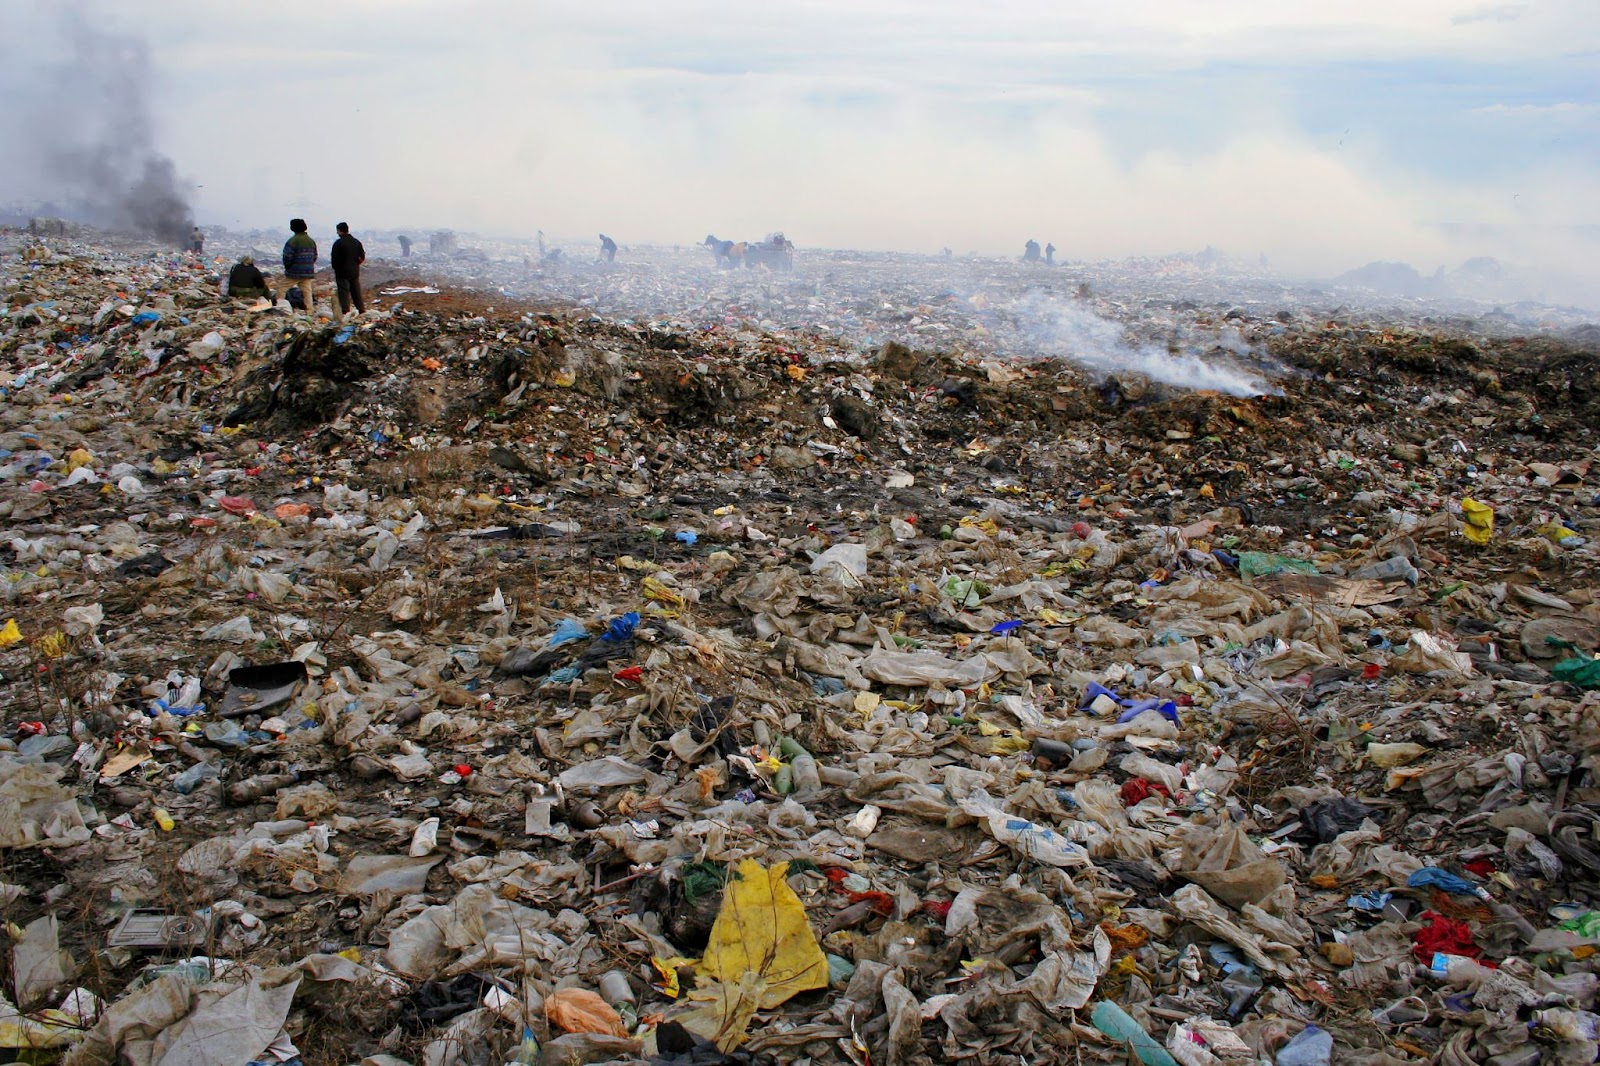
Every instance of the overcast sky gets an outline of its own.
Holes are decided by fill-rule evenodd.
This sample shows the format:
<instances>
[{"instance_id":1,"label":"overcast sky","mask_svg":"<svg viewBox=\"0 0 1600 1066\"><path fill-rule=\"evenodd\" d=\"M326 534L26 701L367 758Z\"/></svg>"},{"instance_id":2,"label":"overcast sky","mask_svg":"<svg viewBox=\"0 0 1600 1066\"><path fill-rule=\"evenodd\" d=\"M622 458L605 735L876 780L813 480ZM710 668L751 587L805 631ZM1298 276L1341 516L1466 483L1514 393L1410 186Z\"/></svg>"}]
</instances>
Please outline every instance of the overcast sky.
<instances>
[{"instance_id":1,"label":"overcast sky","mask_svg":"<svg viewBox=\"0 0 1600 1066\"><path fill-rule=\"evenodd\" d=\"M1406 258L1425 271L1477 247L1441 236L1434 223L1518 227L1525 256L1594 258L1555 227L1600 223L1600 5L1596 0L1183 0L960 2L941 0L571 0L284 0L248 5L195 0L86 0L87 22L149 43L148 100L158 145L194 183L202 223L280 228L304 192L316 232L342 217L361 229L447 226L493 233L611 234L620 241L693 242L709 231L739 239L781 228L802 246L1015 252L1028 237L1054 242L1068 259L1218 248L1299 271L1343 269L1376 258ZM52 90L63 55L55 0L0 0L0 86L15 105L1 132L12 145L19 112ZM0 164L0 200L28 194L29 169Z\"/></svg>"}]
</instances>

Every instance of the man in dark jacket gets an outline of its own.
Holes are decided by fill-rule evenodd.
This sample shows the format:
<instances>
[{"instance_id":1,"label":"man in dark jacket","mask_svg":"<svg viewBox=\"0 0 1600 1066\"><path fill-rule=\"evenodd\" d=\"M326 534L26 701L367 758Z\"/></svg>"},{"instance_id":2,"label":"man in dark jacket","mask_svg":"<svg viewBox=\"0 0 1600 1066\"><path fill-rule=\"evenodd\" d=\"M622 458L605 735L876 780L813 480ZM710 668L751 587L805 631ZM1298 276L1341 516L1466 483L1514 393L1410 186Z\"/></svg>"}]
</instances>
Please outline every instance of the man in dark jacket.
<instances>
[{"instance_id":1,"label":"man in dark jacket","mask_svg":"<svg viewBox=\"0 0 1600 1066\"><path fill-rule=\"evenodd\" d=\"M365 307L359 279L360 266L365 262L364 248L361 242L351 235L347 223L339 222L336 228L339 235L332 247L330 257L335 278L339 305L341 314L348 313L352 302L358 313L364 313Z\"/></svg>"},{"instance_id":2,"label":"man in dark jacket","mask_svg":"<svg viewBox=\"0 0 1600 1066\"><path fill-rule=\"evenodd\" d=\"M309 236L307 223L303 219L295 218L290 221L292 235L283 247L282 258L284 273L280 295L297 286L301 291L307 312L314 309L312 282L316 272L318 250L315 240Z\"/></svg>"},{"instance_id":3,"label":"man in dark jacket","mask_svg":"<svg viewBox=\"0 0 1600 1066\"><path fill-rule=\"evenodd\" d=\"M246 255L230 270L228 281L228 296L234 298L262 298L269 295L267 281L250 256Z\"/></svg>"}]
</instances>

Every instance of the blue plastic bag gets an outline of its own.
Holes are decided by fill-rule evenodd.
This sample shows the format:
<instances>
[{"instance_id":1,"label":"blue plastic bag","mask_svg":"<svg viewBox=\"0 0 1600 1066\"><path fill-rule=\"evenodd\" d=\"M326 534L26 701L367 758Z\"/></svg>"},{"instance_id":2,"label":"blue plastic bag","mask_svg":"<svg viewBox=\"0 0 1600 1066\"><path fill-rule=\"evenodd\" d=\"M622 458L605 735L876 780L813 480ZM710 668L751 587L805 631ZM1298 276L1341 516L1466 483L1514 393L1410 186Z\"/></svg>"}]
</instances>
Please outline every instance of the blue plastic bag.
<instances>
[{"instance_id":1,"label":"blue plastic bag","mask_svg":"<svg viewBox=\"0 0 1600 1066\"><path fill-rule=\"evenodd\" d=\"M640 624L640 614L635 611L631 611L611 621L601 639L606 641L619 643L631 639Z\"/></svg>"},{"instance_id":2,"label":"blue plastic bag","mask_svg":"<svg viewBox=\"0 0 1600 1066\"><path fill-rule=\"evenodd\" d=\"M564 618L558 622L552 635L547 642L546 648L552 648L577 640L587 639L590 634L582 623L570 618Z\"/></svg>"},{"instance_id":3,"label":"blue plastic bag","mask_svg":"<svg viewBox=\"0 0 1600 1066\"><path fill-rule=\"evenodd\" d=\"M1483 891L1480 886L1458 875L1437 867L1426 867L1411 874L1407 881L1407 885L1412 888L1425 887L1436 888L1455 895L1481 896Z\"/></svg>"}]
</instances>

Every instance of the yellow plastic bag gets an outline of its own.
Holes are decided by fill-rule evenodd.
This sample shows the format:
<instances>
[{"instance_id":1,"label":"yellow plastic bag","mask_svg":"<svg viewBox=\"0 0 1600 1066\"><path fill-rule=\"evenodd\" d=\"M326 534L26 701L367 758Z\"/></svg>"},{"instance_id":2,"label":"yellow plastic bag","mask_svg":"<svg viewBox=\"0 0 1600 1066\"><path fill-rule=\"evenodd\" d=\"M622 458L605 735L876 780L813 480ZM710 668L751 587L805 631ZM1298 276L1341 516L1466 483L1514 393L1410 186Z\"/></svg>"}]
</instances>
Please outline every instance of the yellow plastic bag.
<instances>
[{"instance_id":1,"label":"yellow plastic bag","mask_svg":"<svg viewBox=\"0 0 1600 1066\"><path fill-rule=\"evenodd\" d=\"M688 1028L714 1041L724 1052L743 1043L750 1018L758 1010L775 1008L800 992L828 986L828 964L811 927L803 905L786 881L787 861L764 870L756 859L743 859L726 885L723 901L698 973L707 979L690 996L701 1005L677 1019Z\"/></svg>"},{"instance_id":2,"label":"yellow plastic bag","mask_svg":"<svg viewBox=\"0 0 1600 1066\"><path fill-rule=\"evenodd\" d=\"M0 648L9 647L21 642L24 638L15 619L9 619L0 630Z\"/></svg>"},{"instance_id":3,"label":"yellow plastic bag","mask_svg":"<svg viewBox=\"0 0 1600 1066\"><path fill-rule=\"evenodd\" d=\"M683 596L659 579L653 576L647 576L642 583L642 591L645 599L653 603L658 603L674 609L682 608L685 604Z\"/></svg>"},{"instance_id":4,"label":"yellow plastic bag","mask_svg":"<svg viewBox=\"0 0 1600 1066\"><path fill-rule=\"evenodd\" d=\"M829 979L828 963L810 926L803 904L786 882L787 861L764 870L756 859L741 860L735 878L729 880L700 971L722 982L736 981L745 970L760 974L767 984L760 1008L770 1010L802 991L826 987Z\"/></svg>"},{"instance_id":5,"label":"yellow plastic bag","mask_svg":"<svg viewBox=\"0 0 1600 1066\"><path fill-rule=\"evenodd\" d=\"M1461 503L1462 512L1465 522L1463 533L1471 543L1482 546L1488 544L1492 536L1494 523L1494 512L1489 506L1469 498L1462 498Z\"/></svg>"}]
</instances>

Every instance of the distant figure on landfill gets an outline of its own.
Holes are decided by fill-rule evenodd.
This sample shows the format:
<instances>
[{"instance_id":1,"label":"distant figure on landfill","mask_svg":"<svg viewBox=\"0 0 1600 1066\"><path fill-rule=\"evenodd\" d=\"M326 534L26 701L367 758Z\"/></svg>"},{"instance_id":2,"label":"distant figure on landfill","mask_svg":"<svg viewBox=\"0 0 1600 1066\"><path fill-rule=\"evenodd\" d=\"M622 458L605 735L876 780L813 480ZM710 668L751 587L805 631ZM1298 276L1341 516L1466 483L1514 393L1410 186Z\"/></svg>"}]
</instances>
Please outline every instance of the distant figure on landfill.
<instances>
[{"instance_id":1,"label":"distant figure on landfill","mask_svg":"<svg viewBox=\"0 0 1600 1066\"><path fill-rule=\"evenodd\" d=\"M544 233L542 229L537 231L537 242L539 257L542 261L546 256L546 245Z\"/></svg>"},{"instance_id":2,"label":"distant figure on landfill","mask_svg":"<svg viewBox=\"0 0 1600 1066\"><path fill-rule=\"evenodd\" d=\"M1052 243L1048 243L1045 248L1045 261L1046 265L1055 266L1054 255L1057 247Z\"/></svg>"},{"instance_id":3,"label":"distant figure on landfill","mask_svg":"<svg viewBox=\"0 0 1600 1066\"><path fill-rule=\"evenodd\" d=\"M400 235L397 239L401 247L402 258L409 258L410 256L412 241L408 236Z\"/></svg>"},{"instance_id":4,"label":"distant figure on landfill","mask_svg":"<svg viewBox=\"0 0 1600 1066\"><path fill-rule=\"evenodd\" d=\"M720 240L713 235L708 234L702 244L712 250L715 264L719 267L727 267L742 266L746 247L745 243Z\"/></svg>"},{"instance_id":5,"label":"distant figure on landfill","mask_svg":"<svg viewBox=\"0 0 1600 1066\"><path fill-rule=\"evenodd\" d=\"M299 218L289 220L292 234L283 247L282 258L284 272L282 295L291 289L299 288L307 311L314 309L313 279L317 270L318 246L309 234L306 220Z\"/></svg>"},{"instance_id":6,"label":"distant figure on landfill","mask_svg":"<svg viewBox=\"0 0 1600 1066\"><path fill-rule=\"evenodd\" d=\"M228 288L227 295L231 298L264 298L270 295L268 284L262 272L256 267L252 256L246 254L231 269L228 278Z\"/></svg>"},{"instance_id":7,"label":"distant figure on landfill","mask_svg":"<svg viewBox=\"0 0 1600 1066\"><path fill-rule=\"evenodd\" d=\"M365 306L359 278L360 268L365 260L364 246L358 239L352 236L347 223L339 222L335 228L339 235L331 249L330 258L335 278L338 302L341 315L348 313L352 302L358 313L365 313Z\"/></svg>"},{"instance_id":8,"label":"distant figure on landfill","mask_svg":"<svg viewBox=\"0 0 1600 1066\"><path fill-rule=\"evenodd\" d=\"M189 251L197 255L203 254L204 235L201 229L196 225L191 230Z\"/></svg>"},{"instance_id":9,"label":"distant figure on landfill","mask_svg":"<svg viewBox=\"0 0 1600 1066\"><path fill-rule=\"evenodd\" d=\"M1038 262L1040 259L1040 245L1034 240L1030 239L1026 242L1024 254L1022 258L1024 262Z\"/></svg>"},{"instance_id":10,"label":"distant figure on landfill","mask_svg":"<svg viewBox=\"0 0 1600 1066\"><path fill-rule=\"evenodd\" d=\"M616 242L608 236L600 234L601 247L600 258L602 258L607 262L614 262L617 246Z\"/></svg>"}]
</instances>

